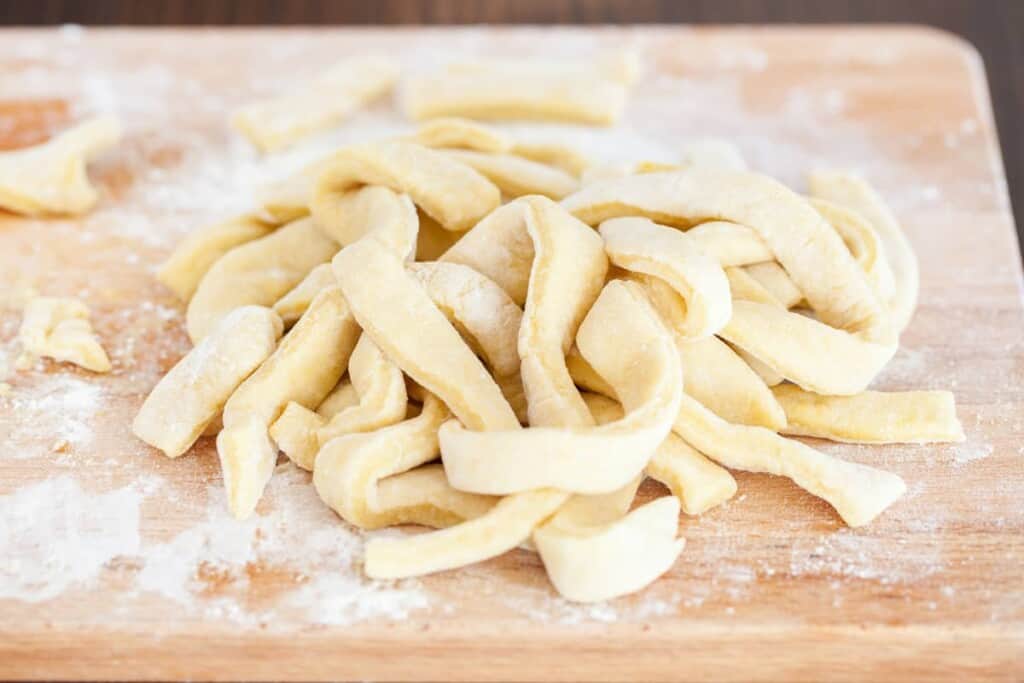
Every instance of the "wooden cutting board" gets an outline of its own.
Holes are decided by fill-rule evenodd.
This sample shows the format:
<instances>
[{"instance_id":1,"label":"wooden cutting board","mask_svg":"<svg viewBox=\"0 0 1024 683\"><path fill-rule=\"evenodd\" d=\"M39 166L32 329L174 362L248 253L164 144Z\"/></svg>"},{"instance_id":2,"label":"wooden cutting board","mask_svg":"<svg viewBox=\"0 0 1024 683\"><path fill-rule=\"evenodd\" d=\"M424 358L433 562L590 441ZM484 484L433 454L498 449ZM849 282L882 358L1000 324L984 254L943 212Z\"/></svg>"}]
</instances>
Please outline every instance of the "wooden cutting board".
<instances>
[{"instance_id":1,"label":"wooden cutting board","mask_svg":"<svg viewBox=\"0 0 1024 683\"><path fill-rule=\"evenodd\" d=\"M128 129L124 143L91 170L104 198L93 214L79 221L0 219L0 359L13 366L20 304L30 292L78 296L89 305L115 370L103 377L47 361L7 375L11 391L0 399L0 673L3 679L492 680L1018 680L1024 676L1024 330L1020 262L980 57L953 36L922 28L717 28L86 31L81 29L0 31L0 147L33 143L93 111L118 111ZM695 136L735 140L752 166L800 187L804 170L828 165L860 168L880 188L905 225L922 261L921 304L898 355L877 385L886 389L952 388L969 441L949 446L866 447L820 444L830 453L897 471L909 484L908 494L866 529L847 530L828 506L780 478L738 473L739 494L725 506L680 523L687 549L669 574L641 594L594 606L573 605L555 598L536 556L520 550L467 569L398 584L371 584L359 574L360 537L319 502L306 474L281 464L254 519L240 524L226 516L213 444L204 440L191 456L170 462L131 437L129 423L145 393L187 348L180 304L152 278L153 269L186 232L245 204L253 187L329 144L387 134L405 125L388 103L359 116L330 139L279 157L262 160L226 127L227 112L242 102L280 89L342 56L373 51L400 56L412 70L471 54L588 57L626 45L640 50L649 69L630 100L626 121L612 133L546 131L585 144L596 157L673 157Z\"/></svg>"}]
</instances>

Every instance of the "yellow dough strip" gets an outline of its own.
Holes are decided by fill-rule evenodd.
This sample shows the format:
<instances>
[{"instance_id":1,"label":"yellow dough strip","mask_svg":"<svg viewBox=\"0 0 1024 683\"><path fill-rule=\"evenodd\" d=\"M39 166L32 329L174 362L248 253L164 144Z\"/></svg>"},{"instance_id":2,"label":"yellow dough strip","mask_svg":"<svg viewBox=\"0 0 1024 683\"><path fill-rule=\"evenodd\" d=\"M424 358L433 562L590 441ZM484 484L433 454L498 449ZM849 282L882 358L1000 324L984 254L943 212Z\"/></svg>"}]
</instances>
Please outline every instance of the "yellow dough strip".
<instances>
[{"instance_id":1,"label":"yellow dough strip","mask_svg":"<svg viewBox=\"0 0 1024 683\"><path fill-rule=\"evenodd\" d=\"M336 202L350 191L363 186L381 186L410 196L413 202L448 230L463 231L471 227L481 218L500 204L500 192L496 186L472 168L440 151L407 141L392 140L350 146L337 153L325 164L326 168L320 175L313 193L311 206L314 216L324 225L343 224L348 218ZM363 221L355 219L356 226L364 226Z\"/></svg>"},{"instance_id":2,"label":"yellow dough strip","mask_svg":"<svg viewBox=\"0 0 1024 683\"><path fill-rule=\"evenodd\" d=\"M222 319L206 337L187 354L160 380L147 397L133 421L132 430L137 437L173 458L184 454L217 416L234 391L275 349L283 328L281 321L273 311L264 307L246 306L234 310Z\"/></svg>"},{"instance_id":3,"label":"yellow dough strip","mask_svg":"<svg viewBox=\"0 0 1024 683\"><path fill-rule=\"evenodd\" d=\"M753 173L717 170L695 167L684 171L644 174L596 183L563 200L563 206L589 224L596 225L611 218L627 216L643 216L664 224L690 226L713 220L724 220L751 227L768 246L824 323L852 333L860 332L885 336L888 332L886 317L863 272L833 228L807 201L773 179Z\"/></svg>"},{"instance_id":4,"label":"yellow dough strip","mask_svg":"<svg viewBox=\"0 0 1024 683\"><path fill-rule=\"evenodd\" d=\"M342 376L359 335L359 329L339 289L335 287L321 291L310 307L269 358L233 393L225 406L223 416L224 427L216 441L231 512L238 518L244 519L252 513L272 472L279 451L267 431L291 401L306 406L315 406L321 403Z\"/></svg>"},{"instance_id":5,"label":"yellow dough strip","mask_svg":"<svg viewBox=\"0 0 1024 683\"><path fill-rule=\"evenodd\" d=\"M679 415L675 422L674 431L695 448L726 467L757 472L764 472L790 478L800 487L828 502L850 527L861 526L868 523L900 497L907 490L903 480L897 475L863 465L848 462L831 457L799 442L782 437L764 428L729 424L691 398L684 395Z\"/></svg>"},{"instance_id":6,"label":"yellow dough strip","mask_svg":"<svg viewBox=\"0 0 1024 683\"><path fill-rule=\"evenodd\" d=\"M391 90L398 78L399 68L397 64L383 57L366 56L350 58L339 62L293 91L277 97L250 104L236 111L232 117L232 124L255 145L265 152L276 151L287 147L304 137L323 131L336 124L356 109Z\"/></svg>"},{"instance_id":7,"label":"yellow dough strip","mask_svg":"<svg viewBox=\"0 0 1024 683\"><path fill-rule=\"evenodd\" d=\"M877 233L893 278L893 295L886 302L888 312L896 332L900 332L908 325L916 306L919 288L919 270L917 260L909 241L896 218L875 189L862 179L852 174L835 171L820 171L809 175L810 192L813 197L827 200L852 210L867 221Z\"/></svg>"},{"instance_id":8,"label":"yellow dough strip","mask_svg":"<svg viewBox=\"0 0 1024 683\"><path fill-rule=\"evenodd\" d=\"M168 287L184 302L188 303L203 277L214 263L233 248L268 235L280 225L249 214L243 214L194 231L179 243L157 272L157 279Z\"/></svg>"},{"instance_id":9,"label":"yellow dough strip","mask_svg":"<svg viewBox=\"0 0 1024 683\"><path fill-rule=\"evenodd\" d=\"M851 396L824 396L807 392L793 385L784 384L773 388L775 396L786 412L788 423L783 432L788 434L817 437L843 442L872 444L956 442L965 440L963 429L956 415L954 396L948 391L921 391L889 392L867 391Z\"/></svg>"},{"instance_id":10,"label":"yellow dough strip","mask_svg":"<svg viewBox=\"0 0 1024 683\"><path fill-rule=\"evenodd\" d=\"M221 318L235 308L245 305L270 306L305 278L317 265L329 261L338 249L337 243L323 234L309 218L296 221L282 227L266 236L235 247L215 262L203 277L189 303L186 316L186 327L193 343L198 343Z\"/></svg>"},{"instance_id":11,"label":"yellow dough strip","mask_svg":"<svg viewBox=\"0 0 1024 683\"><path fill-rule=\"evenodd\" d=\"M428 394L420 414L407 420L370 432L340 436L327 442L317 456L313 480L320 497L346 521L365 529L411 523L442 527L486 513L498 499L455 491L444 481L444 487L434 483L420 489L392 481L388 486L391 490L389 501L382 506L378 494L379 486L385 478L409 480L409 471L436 458L439 452L437 433L439 425L451 415L436 397ZM404 500L393 495L398 488L405 489L411 498ZM412 480L423 485L422 475L414 474Z\"/></svg>"}]
</instances>

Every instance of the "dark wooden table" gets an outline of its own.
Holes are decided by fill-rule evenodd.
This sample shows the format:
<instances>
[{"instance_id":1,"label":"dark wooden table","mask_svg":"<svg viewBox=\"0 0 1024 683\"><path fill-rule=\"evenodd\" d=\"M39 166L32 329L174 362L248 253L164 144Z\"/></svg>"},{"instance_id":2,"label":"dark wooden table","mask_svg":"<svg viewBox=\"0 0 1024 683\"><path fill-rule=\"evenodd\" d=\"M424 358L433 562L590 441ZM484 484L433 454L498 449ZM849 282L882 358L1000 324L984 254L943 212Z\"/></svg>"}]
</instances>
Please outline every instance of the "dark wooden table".
<instances>
[{"instance_id":1,"label":"dark wooden table","mask_svg":"<svg viewBox=\"0 0 1024 683\"><path fill-rule=\"evenodd\" d=\"M322 0L52 0L42 1L0 0L0 25L28 25L70 23L90 25L243 25L330 24L605 23L918 23L931 25L959 34L976 46L986 64L1009 186L1017 218L1018 235L1024 238L1020 216L1024 216L1024 5L1024 0Z\"/></svg>"}]
</instances>

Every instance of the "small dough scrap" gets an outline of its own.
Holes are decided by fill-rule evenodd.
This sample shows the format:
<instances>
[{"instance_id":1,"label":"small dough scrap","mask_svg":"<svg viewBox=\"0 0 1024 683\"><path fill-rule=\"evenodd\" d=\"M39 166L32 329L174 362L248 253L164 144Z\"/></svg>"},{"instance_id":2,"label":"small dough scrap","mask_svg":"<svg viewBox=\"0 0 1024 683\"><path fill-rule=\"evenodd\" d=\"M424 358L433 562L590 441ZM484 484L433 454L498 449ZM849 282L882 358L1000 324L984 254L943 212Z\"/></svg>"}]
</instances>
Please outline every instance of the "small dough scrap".
<instances>
[{"instance_id":1,"label":"small dough scrap","mask_svg":"<svg viewBox=\"0 0 1024 683\"><path fill-rule=\"evenodd\" d=\"M468 150L446 150L445 154L475 169L496 185L506 197L516 198L526 195L536 194L559 200L577 190L579 186L578 181L563 170L511 154L492 154Z\"/></svg>"},{"instance_id":2,"label":"small dough scrap","mask_svg":"<svg viewBox=\"0 0 1024 683\"><path fill-rule=\"evenodd\" d=\"M39 145L0 153L0 208L27 216L70 215L84 214L97 203L98 193L88 180L86 164L115 145L121 139L121 127L119 121L110 115L87 120Z\"/></svg>"},{"instance_id":3,"label":"small dough scrap","mask_svg":"<svg viewBox=\"0 0 1024 683\"><path fill-rule=\"evenodd\" d=\"M550 579L562 597L578 602L598 602L635 592L645 587L670 569L685 545L685 538L676 538L680 505L676 496L665 496L637 508L619 520L593 529L565 529L553 522L542 526L533 533L533 540Z\"/></svg>"},{"instance_id":4,"label":"small dough scrap","mask_svg":"<svg viewBox=\"0 0 1024 683\"><path fill-rule=\"evenodd\" d=\"M360 107L390 91L398 80L399 68L395 61L379 56L361 56L342 60L293 91L281 96L247 105L232 115L232 124L263 152L277 151L287 147L304 137L329 129Z\"/></svg>"},{"instance_id":5,"label":"small dough scrap","mask_svg":"<svg viewBox=\"0 0 1024 683\"><path fill-rule=\"evenodd\" d=\"M858 527L868 523L904 494L906 486L900 476L870 467L833 458L802 443L782 437L764 428L730 424L719 418L688 396L684 396L673 430L691 445L717 462L729 468L785 476L793 480L798 486L828 502L849 526Z\"/></svg>"},{"instance_id":6,"label":"small dough scrap","mask_svg":"<svg viewBox=\"0 0 1024 683\"><path fill-rule=\"evenodd\" d=\"M266 236L234 248L214 263L202 279L188 306L186 317L186 326L193 343L198 343L221 318L235 308L245 305L271 306L282 296L304 279L313 268L330 260L338 249L338 245L320 231L312 220L307 218L289 224Z\"/></svg>"},{"instance_id":7,"label":"small dough scrap","mask_svg":"<svg viewBox=\"0 0 1024 683\"><path fill-rule=\"evenodd\" d=\"M184 302L188 303L203 277L213 264L233 248L268 235L279 226L249 214L243 214L193 232L181 242L157 272L157 279L168 287Z\"/></svg>"},{"instance_id":8,"label":"small dough scrap","mask_svg":"<svg viewBox=\"0 0 1024 683\"><path fill-rule=\"evenodd\" d=\"M667 297L657 297L652 300L666 322L676 323L669 328L683 339L701 338L717 333L730 319L732 312L729 283L721 266L711 257L705 253L684 233L676 229L659 225L645 218L619 218L603 222L599 229L612 264L624 269L656 278L670 286L669 298L677 296L685 302L685 313L681 316L667 317L657 302Z\"/></svg>"},{"instance_id":9,"label":"small dough scrap","mask_svg":"<svg viewBox=\"0 0 1024 683\"><path fill-rule=\"evenodd\" d=\"M37 297L27 303L19 333L21 343L26 352L38 357L45 356L64 362L69 362L94 372L105 373L111 371L111 364L89 322L89 309L81 301L71 298Z\"/></svg>"},{"instance_id":10,"label":"small dough scrap","mask_svg":"<svg viewBox=\"0 0 1024 683\"><path fill-rule=\"evenodd\" d=\"M287 328L297 322L309 307L314 298L325 288L335 285L336 281L330 263L326 262L319 265L309 272L303 280L274 303L273 310L278 313Z\"/></svg>"},{"instance_id":11,"label":"small dough scrap","mask_svg":"<svg viewBox=\"0 0 1024 683\"><path fill-rule=\"evenodd\" d=\"M251 515L273 470L278 451L267 431L291 401L307 407L319 405L334 387L343 374L359 335L359 330L338 287L332 287L322 291L277 349L229 398L223 412L224 428L218 436L217 445L231 512L241 520Z\"/></svg>"},{"instance_id":12,"label":"small dough scrap","mask_svg":"<svg viewBox=\"0 0 1024 683\"><path fill-rule=\"evenodd\" d=\"M463 231L471 227L481 218L500 204L500 193L497 187L471 167L452 158L443 152L406 141L392 140L351 146L335 154L317 182L311 205L317 220L326 225L342 222L345 218L335 206L338 199L350 191L366 185L382 186L410 196L413 202L448 230Z\"/></svg>"},{"instance_id":13,"label":"small dough scrap","mask_svg":"<svg viewBox=\"0 0 1024 683\"><path fill-rule=\"evenodd\" d=\"M273 352L282 333L283 326L278 316L271 309L255 306L246 306L236 309L223 318L205 338L187 354L160 380L143 403L133 422L132 430L137 437L173 458L183 455L216 419L227 400L240 384Z\"/></svg>"},{"instance_id":14,"label":"small dough scrap","mask_svg":"<svg viewBox=\"0 0 1024 683\"><path fill-rule=\"evenodd\" d=\"M415 468L436 458L439 453L437 434L439 426L451 415L436 397L428 394L420 414L410 419L373 431L343 435L327 441L316 459L313 481L321 498L345 520L366 530L399 524L416 523L436 527L444 527L484 513L497 502L496 498L458 492L446 484L440 496L425 499L417 493L414 504L396 499L397 507L381 507L378 496L378 486L386 477L399 478Z\"/></svg>"},{"instance_id":15,"label":"small dough scrap","mask_svg":"<svg viewBox=\"0 0 1024 683\"><path fill-rule=\"evenodd\" d=\"M843 442L880 444L897 443L927 443L960 442L965 440L963 429L956 415L955 401L952 393L945 391L921 391L889 392L867 391L851 396L824 396L807 392L790 383L774 387L773 392L786 412L788 423L783 431L787 434L817 437Z\"/></svg>"}]
</instances>

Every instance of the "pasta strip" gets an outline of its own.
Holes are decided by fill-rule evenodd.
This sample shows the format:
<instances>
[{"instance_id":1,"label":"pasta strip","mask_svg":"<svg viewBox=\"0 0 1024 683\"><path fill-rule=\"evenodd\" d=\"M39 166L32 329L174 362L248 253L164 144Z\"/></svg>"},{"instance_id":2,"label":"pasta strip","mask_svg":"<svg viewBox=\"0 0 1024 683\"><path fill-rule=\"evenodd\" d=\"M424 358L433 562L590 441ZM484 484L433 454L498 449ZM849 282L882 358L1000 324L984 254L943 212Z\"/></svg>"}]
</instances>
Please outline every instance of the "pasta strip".
<instances>
[{"instance_id":1,"label":"pasta strip","mask_svg":"<svg viewBox=\"0 0 1024 683\"><path fill-rule=\"evenodd\" d=\"M783 431L788 434L818 437L842 442L882 444L889 443L916 443L959 442L965 439L962 426L957 418L952 394L945 391L923 391L889 392L866 391L852 396L823 396L811 393L789 384L782 384L772 390L786 412L788 423Z\"/></svg>"}]
</instances>

